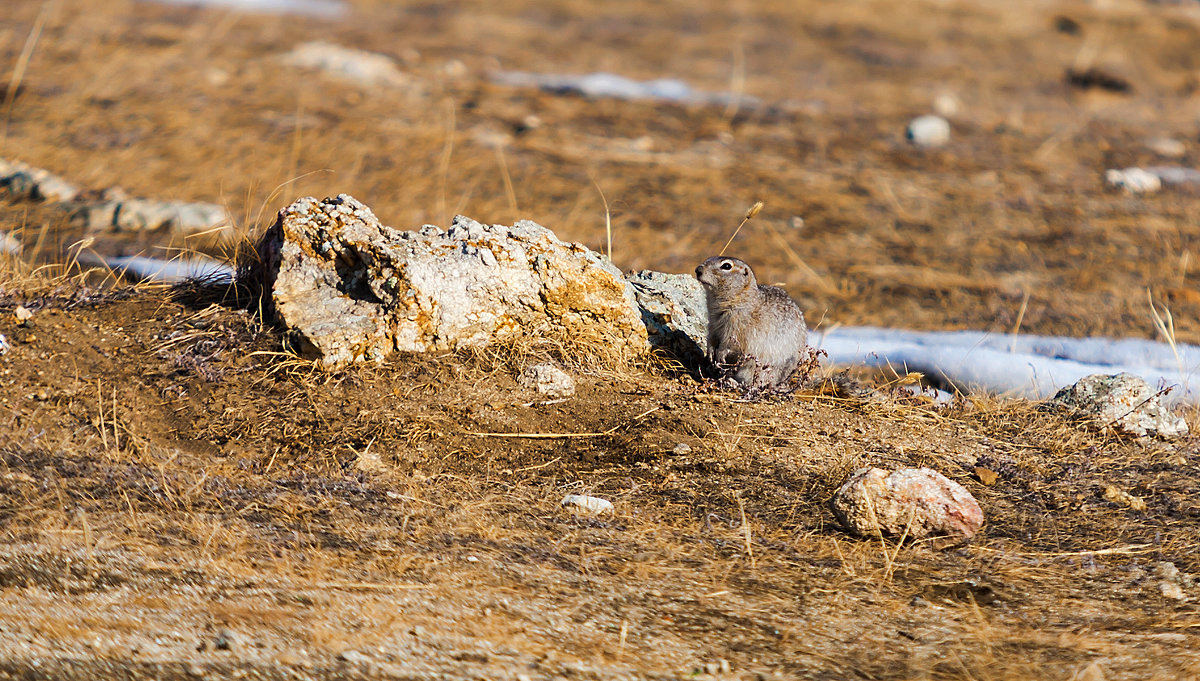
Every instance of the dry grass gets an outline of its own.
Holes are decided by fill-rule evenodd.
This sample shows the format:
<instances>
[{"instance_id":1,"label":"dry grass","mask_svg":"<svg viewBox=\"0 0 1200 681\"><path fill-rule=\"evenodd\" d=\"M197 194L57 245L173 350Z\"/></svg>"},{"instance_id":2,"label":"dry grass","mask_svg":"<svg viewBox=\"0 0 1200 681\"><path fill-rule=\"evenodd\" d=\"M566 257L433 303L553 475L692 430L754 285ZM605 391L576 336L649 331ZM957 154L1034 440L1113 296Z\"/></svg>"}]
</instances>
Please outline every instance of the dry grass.
<instances>
[{"instance_id":1,"label":"dry grass","mask_svg":"<svg viewBox=\"0 0 1200 681\"><path fill-rule=\"evenodd\" d=\"M278 360L253 348L278 342L235 307L190 307L144 292L83 310L44 309L37 318L43 353L81 338L105 338L107 344L77 357L80 378L58 377L47 398L6 403L11 444L0 449L0 529L9 537L0 618L35 641L124 661L191 659L219 667L223 660L332 668L346 649L405 667L438 651L429 669L500 673L536 660L545 672L685 674L726 659L737 673L812 675L827 671L867 678L1020 678L1040 669L1062 679L1097 660L1111 678L1191 673L1195 608L1159 596L1154 564L1165 560L1196 573L1195 446L1151 447L1080 429L1025 402L976 400L956 410L800 392L774 401L748 402L628 369L620 380L591 375L574 401L526 408L508 373L476 357L400 358L381 369L362 368L334 374L273 371ZM989 525L977 543L941 553L922 543L861 541L835 528L825 503L846 474L861 465L934 466L971 488L984 506ZM616 503L616 516L594 518L561 510L557 502L567 492L595 493ZM103 357L122 351L141 358L137 381L119 381ZM517 439L471 436L471 432L590 432L587 438ZM232 333L206 370L176 359ZM1103 497L1106 484L1132 491L1147 501L1137 512ZM211 648L221 628L244 641L225 659ZM36 390L49 364L33 360L18 380ZM976 465L999 474L992 487L973 479ZM679 441L692 445L690 454L671 453ZM17 620L22 603L38 615ZM177 601L179 588L203 597Z\"/></svg>"},{"instance_id":2,"label":"dry grass","mask_svg":"<svg viewBox=\"0 0 1200 681\"><path fill-rule=\"evenodd\" d=\"M241 218L234 234L186 241L172 234L89 234L61 207L1 201L0 226L25 243L25 259L0 261L0 331L15 342L0 366L0 675L24 675L32 658L79 679L133 673L183 678L192 664L213 675L542 678L688 677L726 661L739 678L1073 679L1092 666L1110 680L1200 676L1197 594L1182 602L1162 596L1157 562L1200 574L1196 444L1149 445L1083 429L1027 403L976 398L948 411L899 394L915 377L882 377L896 395L884 401L816 387L755 403L693 383L664 362L644 367L540 333L458 356L398 356L384 366L326 373L285 354L252 289L132 287L78 267L79 254L192 248L247 263L253 236L294 196L352 193L397 228L448 220L455 211L497 223L527 216L597 249L604 243L623 268L689 271L730 235L729 217L759 198L767 205L728 245L770 283L784 283L814 321L1200 339L1200 305L1190 270L1200 201L1184 192L1137 199L1103 193L1102 169L1161 161L1142 145L1151 133L1184 137L1194 166L1190 56L1198 29L1175 8L949 4L914 10L894 3L642 7L639 3L456 3L432 12L364 0L345 23L162 7L85 2L69 14L15 2L1 8L0 63L10 64L6 152L96 190L119 185L135 196L219 201ZM943 553L921 542L863 541L840 532L825 504L848 473L861 466L933 466L972 490L989 519L976 543ZM744 90L769 106L720 109L588 100L494 87L485 75L499 68L683 77L699 88ZM310 38L409 56L412 89L372 90L282 68L273 57ZM1061 81L1081 45L1052 31L1054 12L1069 13L1089 34L1089 66L1120 69L1137 87L1128 97L1070 91ZM950 148L920 153L902 142L903 125L946 86L964 102ZM578 397L542 405L515 387L520 369L547 358L566 363L581 382ZM575 515L557 504L570 491L612 499L614 516ZM17 327L7 311L20 302L35 311L32 327ZM368 656L369 667L337 659L348 650ZM222 629L234 635L230 651L215 649Z\"/></svg>"}]
</instances>

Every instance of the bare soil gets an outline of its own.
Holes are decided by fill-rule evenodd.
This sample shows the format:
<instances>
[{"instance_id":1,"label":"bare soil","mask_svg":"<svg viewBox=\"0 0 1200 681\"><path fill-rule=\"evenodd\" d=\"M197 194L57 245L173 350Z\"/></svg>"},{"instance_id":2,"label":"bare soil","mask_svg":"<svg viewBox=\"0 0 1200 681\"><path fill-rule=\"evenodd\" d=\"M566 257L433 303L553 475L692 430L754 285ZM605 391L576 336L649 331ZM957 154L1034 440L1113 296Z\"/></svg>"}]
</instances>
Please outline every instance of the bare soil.
<instances>
[{"instance_id":1,"label":"bare soil","mask_svg":"<svg viewBox=\"0 0 1200 681\"><path fill-rule=\"evenodd\" d=\"M1163 563L1200 575L1200 448L1194 437L1175 444L1130 441L1069 423L1026 402L977 397L947 411L913 398L856 399L815 391L751 403L658 365L599 365L551 352L578 377L579 395L550 405L518 387L514 376L546 352L532 343L442 356L397 356L384 365L325 374L281 353L281 331L262 321L244 291L122 285L66 266L75 253L233 252L298 195L353 194L395 228L447 223L455 212L497 223L527 217L597 249L606 244L602 189L612 212L614 260L624 268L686 272L720 248L750 203L767 202L730 248L798 299L812 323L1155 337L1151 300L1181 341L1200 342L1200 304L1190 251L1200 249L1200 194L1174 189L1135 198L1104 189L1105 168L1170 163L1195 166L1200 158L1200 18L1194 5L936 2L581 3L573 0L399 4L361 0L340 20L122 2L0 4L0 64L11 70L0 155L44 167L95 190L118 186L134 196L226 203L239 221L235 237L87 233L59 206L0 202L0 226L25 242L24 260L2 265L0 331L12 342L0 370L0 678L547 678L1200 679L1200 588L1184 585L1184 600L1164 595ZM971 489L989 520L976 542L950 550L852 537L837 527L826 503L846 474L862 466L932 466ZM763 103L731 108L563 97L491 84L494 69L680 78L705 91L743 90ZM275 57L301 42L320 39L393 55L412 79L404 88L366 88L280 65ZM905 142L903 126L942 93L961 101L950 146L924 152ZM612 500L615 514L589 517L558 506L573 491ZM1160 136L1184 141L1183 158L1161 159L1147 144ZM13 315L18 304L35 313L26 326Z\"/></svg>"}]
</instances>

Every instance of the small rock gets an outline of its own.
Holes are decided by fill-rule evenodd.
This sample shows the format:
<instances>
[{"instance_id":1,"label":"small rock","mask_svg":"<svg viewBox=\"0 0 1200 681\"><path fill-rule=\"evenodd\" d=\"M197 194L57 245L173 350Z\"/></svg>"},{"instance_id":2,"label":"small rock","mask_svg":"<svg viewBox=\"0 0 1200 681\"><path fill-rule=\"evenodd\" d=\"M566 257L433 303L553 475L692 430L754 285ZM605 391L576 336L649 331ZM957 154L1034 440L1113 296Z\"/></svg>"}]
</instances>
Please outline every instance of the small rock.
<instances>
[{"instance_id":1,"label":"small rock","mask_svg":"<svg viewBox=\"0 0 1200 681\"><path fill-rule=\"evenodd\" d=\"M0 232L0 255L9 255L14 256L20 254L23 248L21 242L7 232Z\"/></svg>"},{"instance_id":2,"label":"small rock","mask_svg":"<svg viewBox=\"0 0 1200 681\"><path fill-rule=\"evenodd\" d=\"M973 470L981 483L987 486L991 486L995 484L998 478L998 474L996 472L984 467L977 467Z\"/></svg>"},{"instance_id":3,"label":"small rock","mask_svg":"<svg viewBox=\"0 0 1200 681\"><path fill-rule=\"evenodd\" d=\"M851 531L864 536L876 535L881 532L896 536L906 535L913 540L934 536L946 536L958 541L969 541L984 523L983 513L974 497L962 486L930 468L904 469L892 472L877 468L863 468L854 472L838 490L831 501L832 510L843 525Z\"/></svg>"},{"instance_id":4,"label":"small rock","mask_svg":"<svg viewBox=\"0 0 1200 681\"><path fill-rule=\"evenodd\" d=\"M906 134L908 140L917 146L924 148L934 148L943 146L949 143L951 130L949 122L940 116L932 115L925 115L917 118L909 123Z\"/></svg>"},{"instance_id":5,"label":"small rock","mask_svg":"<svg viewBox=\"0 0 1200 681\"><path fill-rule=\"evenodd\" d=\"M292 66L318 70L344 80L351 81L364 86L402 86L408 83L408 77L398 69L394 60L385 55L348 48L329 43L317 41L300 44L280 58L283 63Z\"/></svg>"},{"instance_id":6,"label":"small rock","mask_svg":"<svg viewBox=\"0 0 1200 681\"><path fill-rule=\"evenodd\" d=\"M519 383L522 387L529 389L535 389L541 394L551 399L562 399L574 395L576 388L574 380L569 374L552 364L544 363L528 367L520 376Z\"/></svg>"},{"instance_id":7,"label":"small rock","mask_svg":"<svg viewBox=\"0 0 1200 681\"><path fill-rule=\"evenodd\" d=\"M351 664L355 664L366 665L371 663L371 658L363 653L353 650L345 650L338 654L338 658L341 660Z\"/></svg>"},{"instance_id":8,"label":"small rock","mask_svg":"<svg viewBox=\"0 0 1200 681\"><path fill-rule=\"evenodd\" d=\"M70 202L76 199L80 190L64 180L44 169L34 167L22 162L0 159L0 189L17 198L25 198L56 203Z\"/></svg>"},{"instance_id":9,"label":"small rock","mask_svg":"<svg viewBox=\"0 0 1200 681\"><path fill-rule=\"evenodd\" d=\"M389 467L378 453L373 451L368 447L358 455L353 466L358 470L367 473L381 473L389 470Z\"/></svg>"},{"instance_id":10,"label":"small rock","mask_svg":"<svg viewBox=\"0 0 1200 681\"><path fill-rule=\"evenodd\" d=\"M1188 434L1188 425L1183 418L1170 412L1159 400L1159 396L1144 379L1129 373L1111 375L1098 374L1086 377L1059 392L1045 404L1047 409L1065 412L1069 417L1091 423L1101 428L1110 427L1119 432L1136 437L1157 437L1163 439L1175 439Z\"/></svg>"},{"instance_id":11,"label":"small rock","mask_svg":"<svg viewBox=\"0 0 1200 681\"><path fill-rule=\"evenodd\" d=\"M1191 589L1195 583L1191 576L1180 572L1173 562L1164 561L1157 563L1155 571L1160 578L1158 586L1163 596L1175 600L1182 600L1186 599L1185 589Z\"/></svg>"},{"instance_id":12,"label":"small rock","mask_svg":"<svg viewBox=\"0 0 1200 681\"><path fill-rule=\"evenodd\" d=\"M692 451L692 447L685 443L679 443L675 445L672 451L674 455L681 455L679 456L690 454Z\"/></svg>"},{"instance_id":13,"label":"small rock","mask_svg":"<svg viewBox=\"0 0 1200 681\"><path fill-rule=\"evenodd\" d=\"M1182 588L1178 583L1162 580L1158 585L1161 593L1164 597L1176 600L1184 600L1186 596Z\"/></svg>"},{"instance_id":14,"label":"small rock","mask_svg":"<svg viewBox=\"0 0 1200 681\"><path fill-rule=\"evenodd\" d=\"M597 497L585 495L573 494L567 494L561 502L561 506L574 506L592 513L597 514L614 511L614 506L610 501Z\"/></svg>"},{"instance_id":15,"label":"small rock","mask_svg":"<svg viewBox=\"0 0 1200 681\"><path fill-rule=\"evenodd\" d=\"M1133 167L1121 170L1117 169L1108 169L1105 174L1105 181L1113 188L1122 189L1130 194L1148 194L1158 192L1162 187L1162 182L1158 176L1141 168Z\"/></svg>"},{"instance_id":16,"label":"small rock","mask_svg":"<svg viewBox=\"0 0 1200 681\"><path fill-rule=\"evenodd\" d=\"M1163 137L1150 139L1147 143L1147 147L1152 151L1160 156L1171 158L1178 158L1186 155L1186 145L1181 141L1176 139Z\"/></svg>"},{"instance_id":17,"label":"small rock","mask_svg":"<svg viewBox=\"0 0 1200 681\"><path fill-rule=\"evenodd\" d=\"M16 321L20 324L28 326L30 321L33 317L33 313L23 306L19 305L14 309L14 314Z\"/></svg>"},{"instance_id":18,"label":"small rock","mask_svg":"<svg viewBox=\"0 0 1200 681\"><path fill-rule=\"evenodd\" d=\"M1103 491L1103 495L1105 499L1111 502L1126 506L1135 511L1145 511L1148 507L1143 499L1135 496L1113 485L1105 485Z\"/></svg>"},{"instance_id":19,"label":"small rock","mask_svg":"<svg viewBox=\"0 0 1200 681\"><path fill-rule=\"evenodd\" d=\"M950 93L941 93L933 100L933 110L940 116L947 118L952 118L958 115L961 108L961 102L956 96Z\"/></svg>"},{"instance_id":20,"label":"small rock","mask_svg":"<svg viewBox=\"0 0 1200 681\"><path fill-rule=\"evenodd\" d=\"M1098 661L1094 661L1082 668L1072 675L1069 681L1105 681L1106 677L1103 668Z\"/></svg>"},{"instance_id":21,"label":"small rock","mask_svg":"<svg viewBox=\"0 0 1200 681\"><path fill-rule=\"evenodd\" d=\"M226 630L221 630L218 634L214 641L214 650L225 651L231 650L235 642L235 638L233 634Z\"/></svg>"}]
</instances>

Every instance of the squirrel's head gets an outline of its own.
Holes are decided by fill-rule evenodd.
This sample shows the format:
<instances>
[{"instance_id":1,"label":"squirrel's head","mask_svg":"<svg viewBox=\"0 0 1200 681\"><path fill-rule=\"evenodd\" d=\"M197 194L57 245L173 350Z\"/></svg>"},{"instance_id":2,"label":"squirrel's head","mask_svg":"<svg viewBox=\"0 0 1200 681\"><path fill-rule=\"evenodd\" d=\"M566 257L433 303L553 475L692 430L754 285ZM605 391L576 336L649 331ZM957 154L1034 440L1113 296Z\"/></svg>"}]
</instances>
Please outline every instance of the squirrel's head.
<instances>
[{"instance_id":1,"label":"squirrel's head","mask_svg":"<svg viewBox=\"0 0 1200 681\"><path fill-rule=\"evenodd\" d=\"M719 256L709 258L696 268L696 277L707 291L722 293L735 293L750 288L757 287L757 283L754 273L748 264L738 258Z\"/></svg>"}]
</instances>

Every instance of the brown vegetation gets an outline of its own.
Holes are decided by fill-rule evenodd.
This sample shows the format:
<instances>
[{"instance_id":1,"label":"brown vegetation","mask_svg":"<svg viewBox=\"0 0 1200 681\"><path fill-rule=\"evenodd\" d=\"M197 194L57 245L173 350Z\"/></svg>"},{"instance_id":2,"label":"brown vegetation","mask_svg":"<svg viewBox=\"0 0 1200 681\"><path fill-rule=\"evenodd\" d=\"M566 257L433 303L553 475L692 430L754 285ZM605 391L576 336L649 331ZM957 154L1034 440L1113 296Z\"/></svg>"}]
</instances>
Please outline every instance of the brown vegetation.
<instances>
[{"instance_id":1,"label":"brown vegetation","mask_svg":"<svg viewBox=\"0 0 1200 681\"><path fill-rule=\"evenodd\" d=\"M13 201L0 205L0 225L26 243L25 261L2 264L0 330L13 344L0 366L0 677L231 677L672 678L712 672L738 678L1168 679L1200 677L1200 596L1165 597L1160 562L1200 574L1200 455L1194 438L1177 445L1132 442L1078 428L1027 403L981 399L941 412L915 398L878 401L810 392L749 404L656 366L575 362L581 392L566 403L539 404L513 378L545 349L523 346L462 355L398 357L384 365L326 375L280 353L281 337L238 292L120 285L68 266L79 250L229 249L236 245L152 234L86 235L57 208ZM455 211L496 222L528 217L596 248L605 243L604 194L612 210L614 259L623 267L686 272L721 246L749 204L766 201L728 250L795 295L812 322L930 327L1153 336L1147 292L1171 310L1179 341L1200 341L1192 263L1200 199L1183 191L1136 199L1103 191L1103 169L1156 161L1145 140L1170 135L1187 141L1183 164L1196 165L1196 21L1181 8L1157 5L826 3L461 2L408 6L362 0L343 22L89 0L68 5L11 3L0 6L0 64L17 65L38 29L20 78L9 78L3 157L16 157L96 189L119 185L135 196L226 202L249 234L298 194L352 193L394 227L447 222ZM989 521L975 543L952 551L854 538L837 529L825 503L847 473L860 466L933 466L975 493ZM743 89L767 105L729 110L561 97L488 84L489 68L580 73L604 68L637 78L678 76L705 90ZM280 66L273 56L316 38L404 58L412 88L374 91ZM944 88L964 102L949 148L918 152L904 143L903 127ZM1131 93L1072 90L1063 74L1095 68L1132 82ZM615 502L613 516L582 516L557 506L567 492L593 493ZM35 313L27 327L11 314L19 303ZM1079 31L1059 32L1065 14Z\"/></svg>"}]
</instances>

